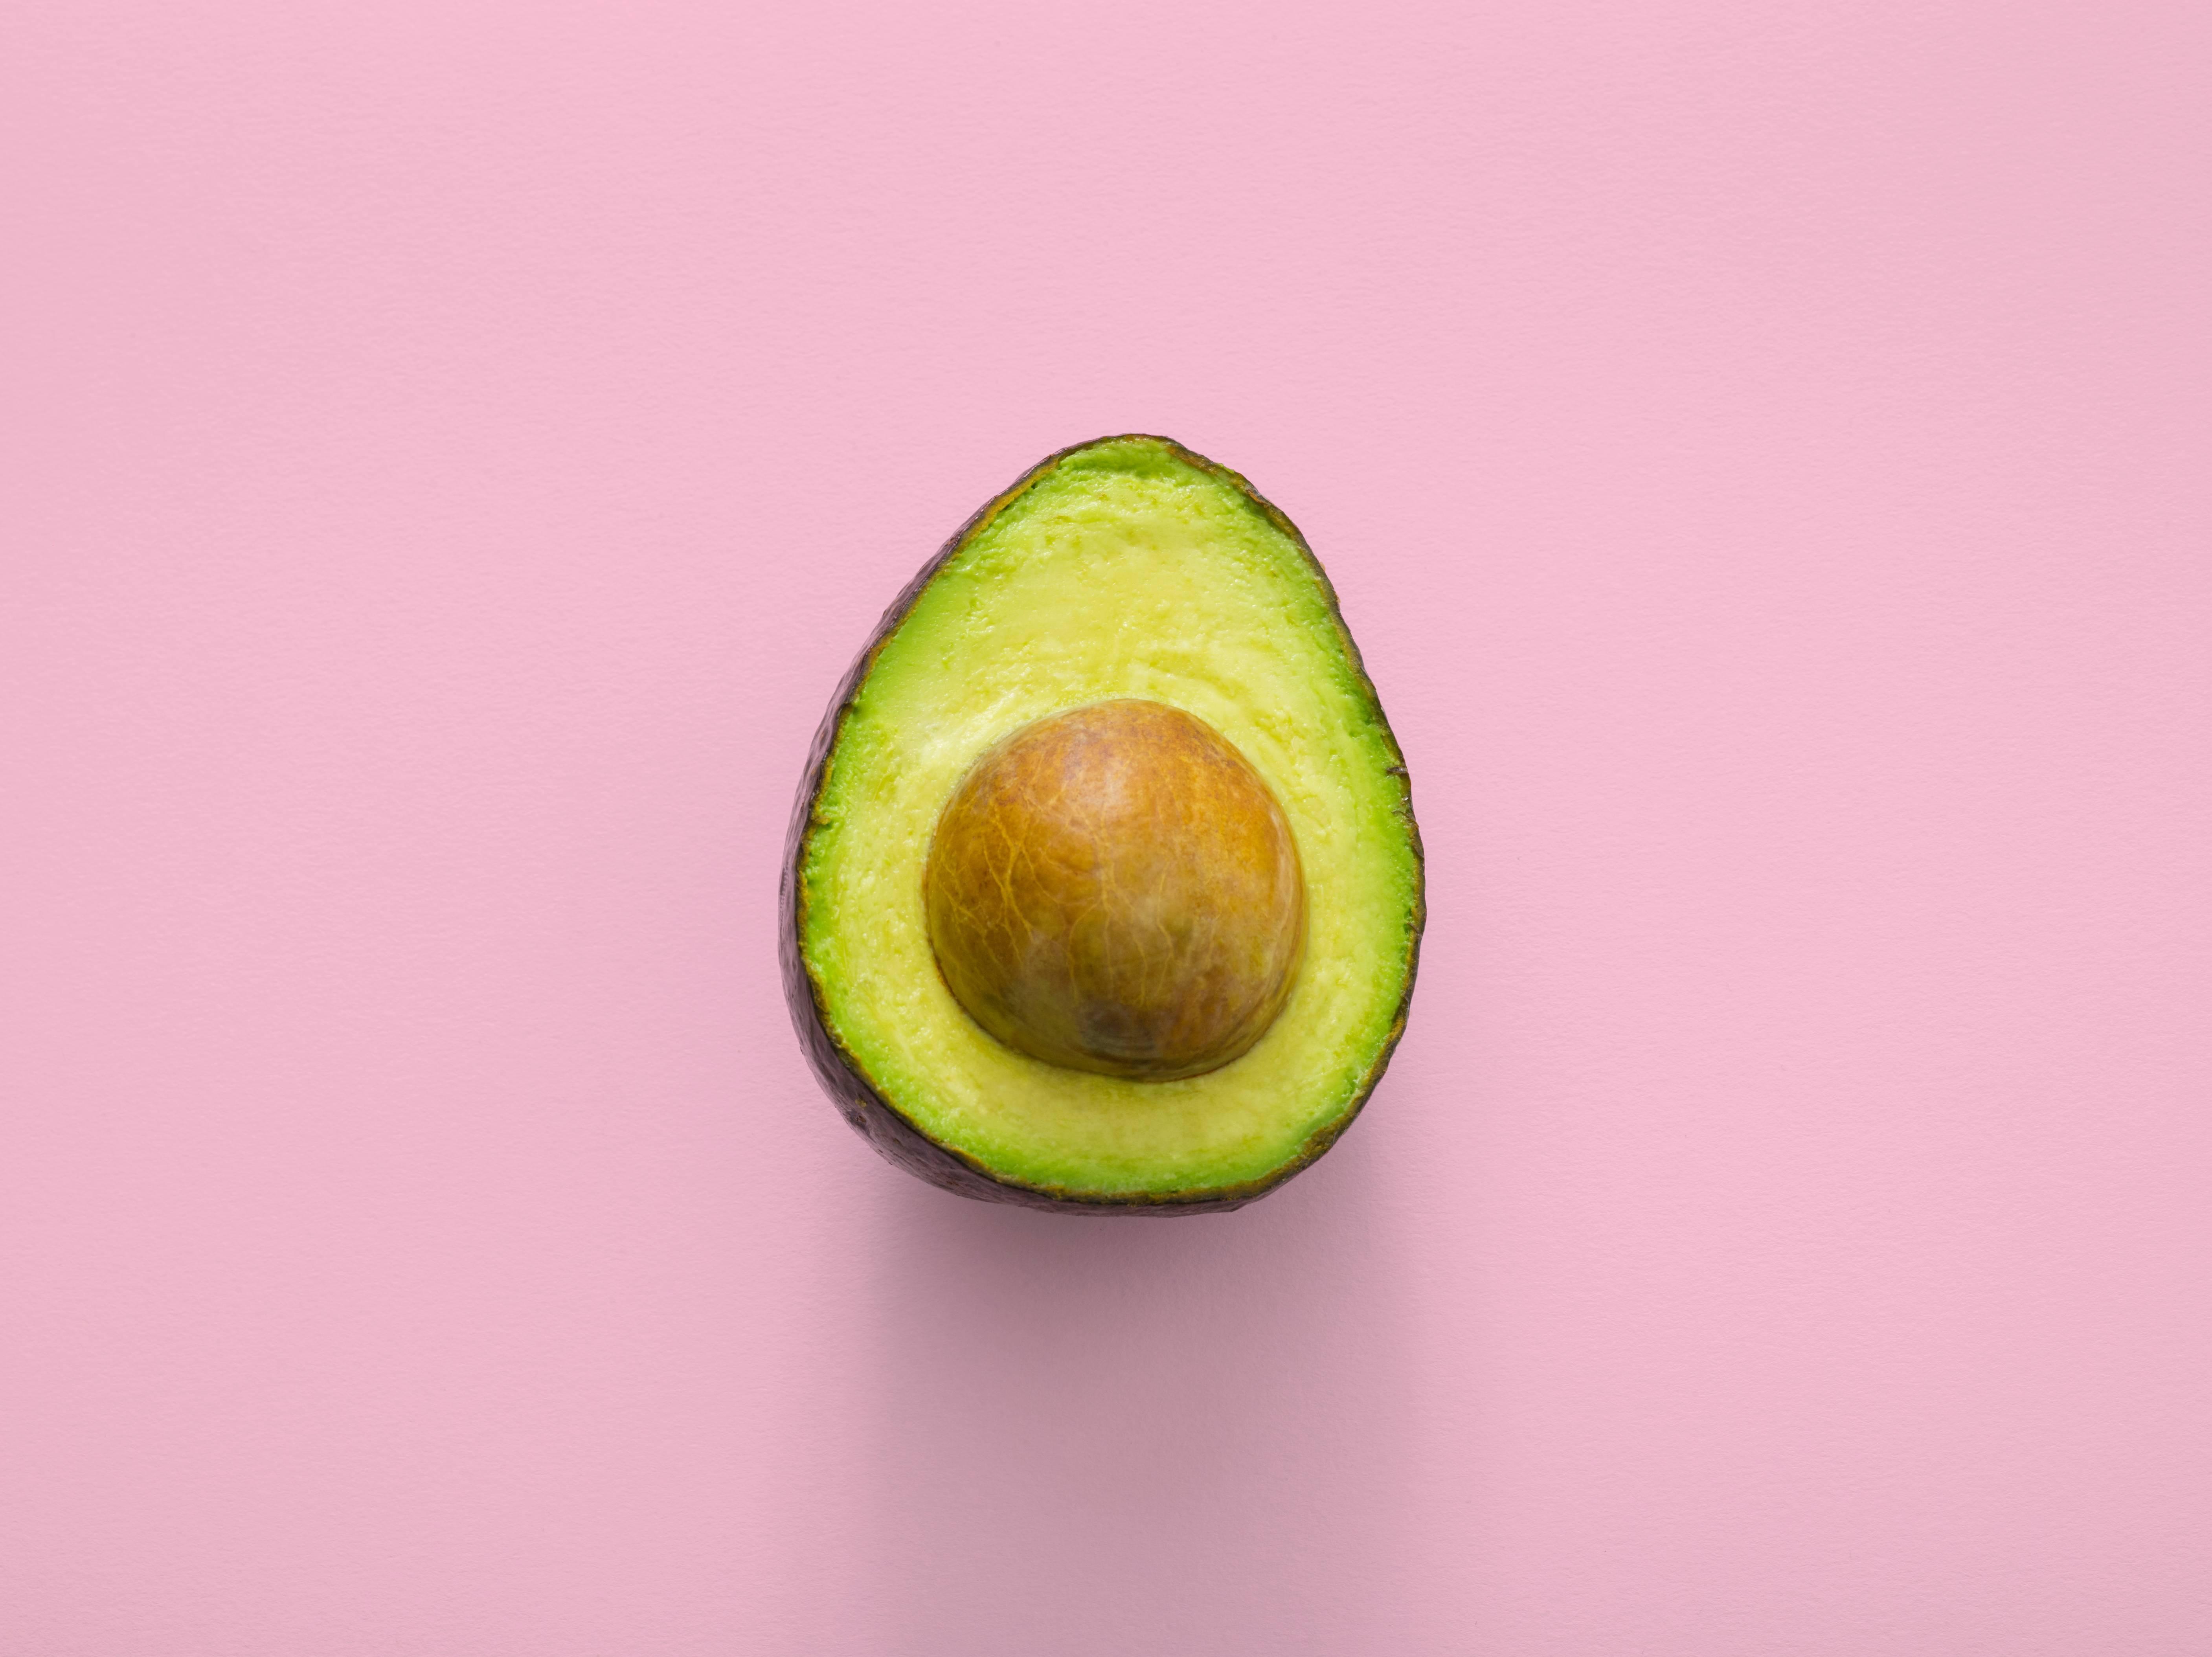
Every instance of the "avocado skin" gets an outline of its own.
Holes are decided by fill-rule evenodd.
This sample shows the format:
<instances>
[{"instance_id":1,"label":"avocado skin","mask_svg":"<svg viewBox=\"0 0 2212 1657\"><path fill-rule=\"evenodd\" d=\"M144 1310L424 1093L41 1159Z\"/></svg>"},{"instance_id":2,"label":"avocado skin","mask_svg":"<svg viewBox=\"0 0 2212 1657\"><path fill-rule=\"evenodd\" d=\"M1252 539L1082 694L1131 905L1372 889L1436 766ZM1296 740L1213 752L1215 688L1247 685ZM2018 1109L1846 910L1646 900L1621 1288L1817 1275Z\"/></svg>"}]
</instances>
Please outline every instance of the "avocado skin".
<instances>
[{"instance_id":1,"label":"avocado skin","mask_svg":"<svg viewBox=\"0 0 2212 1657\"><path fill-rule=\"evenodd\" d=\"M1246 496L1303 554L1324 594L1346 654L1395 751L1396 743L1323 568L1297 527L1239 475L1167 438L1131 433L1075 444L1048 456L972 515L900 592L843 677L815 734L789 824L780 887L779 957L787 1007L801 1046L819 1083L848 1123L888 1161L928 1183L963 1197L1062 1214L1164 1217L1233 1211L1272 1193L1319 1159L1358 1114L1384 1072L1407 1025L1425 918L1423 846L1408 798L1407 816L1417 880L1404 989L1391 1028L1347 1110L1326 1130L1315 1135L1291 1160L1261 1181L1176 1195L1107 1199L1001 1181L927 1136L884 1102L861 1065L831 1034L802 953L804 893L800 877L817 800L842 726L878 653L931 581L981 528L1068 456L1110 443L1129 441L1163 445L1185 463L1226 483Z\"/></svg>"}]
</instances>

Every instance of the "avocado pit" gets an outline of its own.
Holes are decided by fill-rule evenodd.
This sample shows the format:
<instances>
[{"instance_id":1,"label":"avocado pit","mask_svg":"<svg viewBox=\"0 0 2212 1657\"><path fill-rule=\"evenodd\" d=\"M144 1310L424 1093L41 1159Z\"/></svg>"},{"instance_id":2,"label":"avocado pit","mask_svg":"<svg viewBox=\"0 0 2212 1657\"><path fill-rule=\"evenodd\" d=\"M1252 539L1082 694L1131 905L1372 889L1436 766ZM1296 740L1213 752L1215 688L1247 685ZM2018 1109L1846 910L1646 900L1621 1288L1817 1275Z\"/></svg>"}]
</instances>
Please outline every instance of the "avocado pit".
<instances>
[{"instance_id":1,"label":"avocado pit","mask_svg":"<svg viewBox=\"0 0 2212 1657\"><path fill-rule=\"evenodd\" d=\"M1269 1029L1287 998L1304 946L1307 898L1296 845L1280 805L1251 763L1214 729L1189 713L1149 700L1118 699L1073 708L1026 725L986 753L956 786L935 828L924 877L929 938L946 986L975 1022L1002 1042L1051 1065L1130 1079L1164 1081L1200 1074L1238 1059Z\"/></svg>"}]
</instances>

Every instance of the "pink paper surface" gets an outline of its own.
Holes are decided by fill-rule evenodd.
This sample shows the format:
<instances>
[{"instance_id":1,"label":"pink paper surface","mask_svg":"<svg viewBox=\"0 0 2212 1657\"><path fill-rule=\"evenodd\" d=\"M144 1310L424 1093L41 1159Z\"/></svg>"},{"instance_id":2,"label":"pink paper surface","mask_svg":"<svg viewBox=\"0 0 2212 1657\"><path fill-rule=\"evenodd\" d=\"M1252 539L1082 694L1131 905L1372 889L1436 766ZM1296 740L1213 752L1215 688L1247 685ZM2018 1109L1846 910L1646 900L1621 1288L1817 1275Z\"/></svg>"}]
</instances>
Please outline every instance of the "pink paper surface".
<instances>
[{"instance_id":1,"label":"pink paper surface","mask_svg":"<svg viewBox=\"0 0 2212 1657\"><path fill-rule=\"evenodd\" d=\"M817 6L27 5L0 20L5 489L0 489L0 1653L9 1657L1130 1653L2197 1657L2212 1648L2212 20L2203 5ZM1368 1115L1322 1166L1253 1211L1169 1225L1054 1219L951 1199L881 1165L816 1093L775 986L775 883L788 801L823 700L885 602L969 510L1053 447L1121 429L1164 432L1249 474L1320 549L1403 742L1431 856L1431 923L1410 1035Z\"/></svg>"}]
</instances>

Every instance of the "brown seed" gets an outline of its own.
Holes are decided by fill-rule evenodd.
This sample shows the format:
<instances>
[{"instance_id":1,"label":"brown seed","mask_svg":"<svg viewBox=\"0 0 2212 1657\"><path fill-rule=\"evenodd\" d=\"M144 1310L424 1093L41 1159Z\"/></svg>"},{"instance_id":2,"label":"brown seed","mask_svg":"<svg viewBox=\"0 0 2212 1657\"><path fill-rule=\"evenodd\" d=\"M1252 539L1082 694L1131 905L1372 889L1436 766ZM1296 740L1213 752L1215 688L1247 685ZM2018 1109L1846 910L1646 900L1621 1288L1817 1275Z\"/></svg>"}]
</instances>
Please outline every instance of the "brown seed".
<instances>
[{"instance_id":1,"label":"brown seed","mask_svg":"<svg viewBox=\"0 0 2212 1657\"><path fill-rule=\"evenodd\" d=\"M999 1040L1047 1063L1132 1079L1164 1080L1199 1074L1237 1059L1264 1035L1286 999L1304 945L1306 896L1296 846L1281 808L1258 773L1217 731L1190 714L1150 701L1118 700L1075 708L1028 725L985 754L957 786L936 827L924 880L930 938L946 985L975 1021Z\"/></svg>"}]
</instances>

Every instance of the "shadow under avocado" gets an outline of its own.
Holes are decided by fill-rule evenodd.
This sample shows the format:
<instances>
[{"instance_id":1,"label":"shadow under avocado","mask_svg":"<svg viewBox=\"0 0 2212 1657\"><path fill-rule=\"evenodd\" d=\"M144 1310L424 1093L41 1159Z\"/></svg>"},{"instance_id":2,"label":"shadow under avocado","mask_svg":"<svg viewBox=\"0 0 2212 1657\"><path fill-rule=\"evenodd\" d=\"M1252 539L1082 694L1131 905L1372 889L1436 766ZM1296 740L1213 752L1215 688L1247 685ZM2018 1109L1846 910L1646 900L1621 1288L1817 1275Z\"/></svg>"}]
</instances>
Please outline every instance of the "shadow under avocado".
<instances>
[{"instance_id":1,"label":"shadow under avocado","mask_svg":"<svg viewBox=\"0 0 2212 1657\"><path fill-rule=\"evenodd\" d=\"M1234 1214L1145 1224L1041 1214L958 1199L909 1181L884 1181L869 1241L874 1264L869 1533L850 1540L871 1553L867 1577L918 1650L995 1654L1104 1651L1167 1636L1166 1648L1341 1652L1377 1637L1389 1619L1391 1584L1340 1569L1354 1538L1391 1525L1406 1492L1410 1344L1371 1142L1357 1129L1324 1163L1267 1202Z\"/></svg>"}]
</instances>

